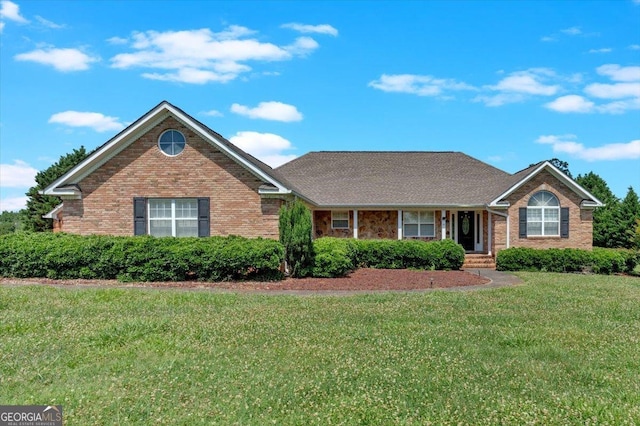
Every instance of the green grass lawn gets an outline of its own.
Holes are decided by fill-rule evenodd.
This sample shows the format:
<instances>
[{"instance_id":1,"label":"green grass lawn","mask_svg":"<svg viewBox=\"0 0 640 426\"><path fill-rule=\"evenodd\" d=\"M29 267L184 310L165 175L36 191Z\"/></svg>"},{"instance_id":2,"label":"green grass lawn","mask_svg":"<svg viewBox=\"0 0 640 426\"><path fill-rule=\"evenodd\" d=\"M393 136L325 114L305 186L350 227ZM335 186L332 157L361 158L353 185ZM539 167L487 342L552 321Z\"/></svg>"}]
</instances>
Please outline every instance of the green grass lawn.
<instances>
[{"instance_id":1,"label":"green grass lawn","mask_svg":"<svg viewBox=\"0 0 640 426\"><path fill-rule=\"evenodd\" d=\"M0 404L62 404L66 424L341 424L640 424L640 278L627 277L521 273L525 285L493 290L352 296L348 297L236 295L172 290L118 289L61 289L45 287L0 287Z\"/></svg>"}]
</instances>

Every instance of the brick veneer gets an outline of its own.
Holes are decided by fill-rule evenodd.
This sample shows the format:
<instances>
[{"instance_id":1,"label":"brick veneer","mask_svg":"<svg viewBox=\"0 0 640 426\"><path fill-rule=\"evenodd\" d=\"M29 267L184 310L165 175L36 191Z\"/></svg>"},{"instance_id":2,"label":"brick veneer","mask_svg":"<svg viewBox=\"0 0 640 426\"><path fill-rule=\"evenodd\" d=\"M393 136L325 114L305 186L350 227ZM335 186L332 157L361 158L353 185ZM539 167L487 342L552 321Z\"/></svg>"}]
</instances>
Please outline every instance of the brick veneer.
<instances>
[{"instance_id":1,"label":"brick veneer","mask_svg":"<svg viewBox=\"0 0 640 426\"><path fill-rule=\"evenodd\" d=\"M263 199L257 192L262 182L246 169L227 156L172 117L168 117L78 183L82 191L82 200L64 200L64 231L79 234L133 235L133 197L164 198L185 198L210 197L210 235L241 235L247 237L261 237L278 238L278 210L281 204L280 199ZM178 156L170 157L161 152L157 144L160 134L167 129L175 129L181 131L187 139L186 147Z\"/></svg>"},{"instance_id":2,"label":"brick veneer","mask_svg":"<svg viewBox=\"0 0 640 426\"><path fill-rule=\"evenodd\" d=\"M592 222L593 218L591 210L581 209L580 205L582 200L578 195L547 171L543 170L536 176L514 192L506 200L512 205L509 209L510 231L510 247L551 248L569 248L592 249ZM519 207L526 207L531 196L541 190L549 191L558 197L561 207L569 207L569 238L551 237L534 237L520 238L518 230L519 224ZM506 219L493 214L495 238L494 246L496 251L506 247Z\"/></svg>"}]
</instances>

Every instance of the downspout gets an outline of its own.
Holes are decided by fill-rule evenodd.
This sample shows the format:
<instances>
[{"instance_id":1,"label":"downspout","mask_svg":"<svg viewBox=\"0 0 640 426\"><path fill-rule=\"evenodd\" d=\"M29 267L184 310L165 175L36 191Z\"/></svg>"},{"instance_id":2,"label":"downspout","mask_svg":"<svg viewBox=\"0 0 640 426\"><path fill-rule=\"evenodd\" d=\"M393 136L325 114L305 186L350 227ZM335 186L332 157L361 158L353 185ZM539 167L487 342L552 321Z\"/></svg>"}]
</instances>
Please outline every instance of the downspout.
<instances>
[{"instance_id":1,"label":"downspout","mask_svg":"<svg viewBox=\"0 0 640 426\"><path fill-rule=\"evenodd\" d=\"M487 207L486 210L491 214L495 214L502 217L506 218L506 248L510 248L510 224L509 215L508 213L504 213L493 210L492 210Z\"/></svg>"}]
</instances>

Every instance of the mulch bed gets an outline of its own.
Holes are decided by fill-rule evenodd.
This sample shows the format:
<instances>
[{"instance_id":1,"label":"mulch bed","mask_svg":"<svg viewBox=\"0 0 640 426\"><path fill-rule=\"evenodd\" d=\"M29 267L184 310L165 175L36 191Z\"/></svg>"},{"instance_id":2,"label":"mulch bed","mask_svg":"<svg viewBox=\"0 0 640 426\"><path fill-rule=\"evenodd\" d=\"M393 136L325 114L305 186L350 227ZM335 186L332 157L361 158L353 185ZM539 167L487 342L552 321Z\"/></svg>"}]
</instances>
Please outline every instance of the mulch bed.
<instances>
[{"instance_id":1,"label":"mulch bed","mask_svg":"<svg viewBox=\"0 0 640 426\"><path fill-rule=\"evenodd\" d=\"M236 290L241 291L342 291L419 290L423 289L460 287L480 285L488 283L490 279L464 271L424 271L412 270L368 269L364 268L356 271L346 277L338 278L310 278L296 279L290 278L277 282L218 282L214 283L194 281L178 282L151 282L123 283L112 280L53 280L44 278L30 279L0 278L0 284L43 284L68 286L120 287L184 288L189 289L203 288Z\"/></svg>"}]
</instances>

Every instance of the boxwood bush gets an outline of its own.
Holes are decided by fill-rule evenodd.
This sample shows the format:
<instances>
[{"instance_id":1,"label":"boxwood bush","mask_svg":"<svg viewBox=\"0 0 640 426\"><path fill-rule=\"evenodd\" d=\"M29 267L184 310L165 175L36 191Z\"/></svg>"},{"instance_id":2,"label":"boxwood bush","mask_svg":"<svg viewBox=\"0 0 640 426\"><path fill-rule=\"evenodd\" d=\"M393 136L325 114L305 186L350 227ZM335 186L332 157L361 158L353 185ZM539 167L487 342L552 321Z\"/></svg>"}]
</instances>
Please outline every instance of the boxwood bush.
<instances>
[{"instance_id":1,"label":"boxwood bush","mask_svg":"<svg viewBox=\"0 0 640 426\"><path fill-rule=\"evenodd\" d=\"M579 272L590 271L601 274L624 273L632 272L640 260L640 256L637 251L618 249L595 248L591 251L587 250L566 248L566 249L509 248L501 251L497 254L496 265L498 270L507 271L531 271L554 272Z\"/></svg>"},{"instance_id":2,"label":"boxwood bush","mask_svg":"<svg viewBox=\"0 0 640 426\"><path fill-rule=\"evenodd\" d=\"M317 277L333 277L342 276L360 267L392 269L403 269L407 268L424 269L453 270L460 269L464 261L464 248L451 240L447 240L427 242L412 240L360 240L340 238L324 237L314 241L314 249L316 254L313 275Z\"/></svg>"},{"instance_id":3,"label":"boxwood bush","mask_svg":"<svg viewBox=\"0 0 640 426\"><path fill-rule=\"evenodd\" d=\"M279 242L269 239L249 239L240 237L178 238L83 236L59 233L19 233L0 236L0 276L25 278L30 277L43 277L55 279L117 279L123 281L176 281L191 280L214 281L239 280L277 280L283 277L280 267L284 258L284 249Z\"/></svg>"}]
</instances>

